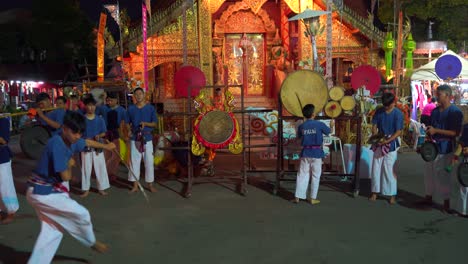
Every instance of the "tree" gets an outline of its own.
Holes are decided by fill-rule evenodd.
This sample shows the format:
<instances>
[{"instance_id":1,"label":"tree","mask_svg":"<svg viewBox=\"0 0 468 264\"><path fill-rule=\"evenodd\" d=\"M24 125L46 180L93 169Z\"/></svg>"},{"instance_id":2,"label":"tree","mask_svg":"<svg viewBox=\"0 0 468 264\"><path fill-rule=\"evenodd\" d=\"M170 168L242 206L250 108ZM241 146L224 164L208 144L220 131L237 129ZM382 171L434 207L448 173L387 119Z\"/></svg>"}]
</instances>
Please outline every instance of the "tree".
<instances>
[{"instance_id":1,"label":"tree","mask_svg":"<svg viewBox=\"0 0 468 264\"><path fill-rule=\"evenodd\" d=\"M404 15L410 18L413 31L413 36L416 41L423 41L427 40L427 31L429 22L434 22L432 29L433 31L433 39L438 40L447 41L448 47L456 52L463 48L465 40L468 40L468 27L466 27L466 16L468 13L468 6L466 0L380 0L378 14L379 19L384 23L393 23L394 13L394 1L397 1L397 7L400 6Z\"/></svg>"},{"instance_id":2,"label":"tree","mask_svg":"<svg viewBox=\"0 0 468 264\"><path fill-rule=\"evenodd\" d=\"M47 50L47 62L69 62L73 60L81 60L87 57L93 56L95 52L92 45L93 41L92 26L90 22L80 9L78 1L66 0L34 0L32 7L33 22L28 39L31 46L37 50Z\"/></svg>"}]
</instances>

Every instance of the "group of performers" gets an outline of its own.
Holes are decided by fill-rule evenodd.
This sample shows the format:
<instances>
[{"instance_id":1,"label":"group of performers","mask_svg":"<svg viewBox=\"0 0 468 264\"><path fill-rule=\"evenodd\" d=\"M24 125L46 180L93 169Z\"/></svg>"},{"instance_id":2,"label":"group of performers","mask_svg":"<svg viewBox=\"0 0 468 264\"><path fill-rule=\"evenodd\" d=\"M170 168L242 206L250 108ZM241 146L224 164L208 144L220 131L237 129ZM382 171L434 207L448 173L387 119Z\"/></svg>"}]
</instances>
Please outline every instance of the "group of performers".
<instances>
[{"instance_id":1,"label":"group of performers","mask_svg":"<svg viewBox=\"0 0 468 264\"><path fill-rule=\"evenodd\" d=\"M458 160L458 154L468 155L468 124L462 126L463 116L461 110L451 103L452 91L449 85L442 85L437 88L437 98L438 106L433 108L427 121L427 128L428 140L434 140L439 152L435 160L425 163L424 174L425 197L419 204L429 207L434 206L433 196L439 196L444 200L442 210L447 213L454 214L464 217L468 217L468 189L454 180L454 171L448 169L454 161ZM373 144L371 148L374 152L371 171L371 190L370 201L376 201L379 195L389 197L389 204L396 204L397 188L397 177L394 168L397 157L397 151L400 147L399 138L403 130L403 113L395 105L395 95L391 93L384 93L382 97L383 106L377 110L372 119L372 129L373 135L381 139ZM310 177L312 178L310 196L307 200L312 204L321 203L317 198L322 168L322 160L325 155L322 149L323 135L330 134L330 129L321 122L313 120L314 106L309 104L303 107L303 114L306 121L298 127L297 134L302 146L300 165L297 176L295 197L292 201L297 204L301 199L305 199ZM454 194L455 200L451 203L451 195ZM456 153L457 145L460 153Z\"/></svg>"},{"instance_id":2,"label":"group of performers","mask_svg":"<svg viewBox=\"0 0 468 264\"><path fill-rule=\"evenodd\" d=\"M72 168L76 166L75 154L81 154L81 179L82 197L86 197L89 193L92 167L96 174L98 190L101 195L107 195L106 189L110 188L106 159L111 167L110 173L115 173L121 156L116 151L116 142L119 138L119 129L125 133L124 137L128 139L131 147L131 159L128 180L134 183L130 192L137 191L140 169L140 164L142 157L145 164L145 177L149 191L154 192L154 171L152 137L152 131L157 125L156 111L153 106L146 103L143 89L137 87L133 93L136 103L127 110L118 105L116 94L108 94L107 105L98 105L92 96L86 97L79 103L66 105L64 98L58 98L57 109L46 113L42 110L50 108L51 102L48 93L42 93L37 96L36 102L39 108L36 109L38 122L50 129L51 135L29 180L26 195L28 202L33 206L41 223L41 230L28 263L51 263L65 230L82 243L100 252L107 251L107 245L96 240L88 210L72 199L69 194L70 188L69 182L72 178ZM8 145L10 133L10 121L6 118L0 118L0 213L2 213L1 223L6 224L12 222L19 207L12 175L11 162L12 153ZM108 160L104 156L103 149L110 154Z\"/></svg>"},{"instance_id":3,"label":"group of performers","mask_svg":"<svg viewBox=\"0 0 468 264\"><path fill-rule=\"evenodd\" d=\"M75 154L81 153L82 197L89 195L91 172L94 165L99 193L103 195L107 194L106 190L110 187L108 174L115 175L120 157L116 151L117 141L122 135L130 141L130 163L128 180L133 183L130 192L137 192L140 175L140 165L142 158L145 165L145 180L149 191L155 192L152 133L157 124L156 109L150 104L146 103L144 89L138 88L133 91L135 103L126 110L118 105L117 94L108 94L107 105L98 105L93 97L85 97L81 104L66 104L66 100L59 98L61 108L45 113L41 110L51 106L50 97L46 94L40 94L37 99L39 107L37 111L39 122L49 127L52 134L29 180L26 196L28 201L34 208L41 223L41 230L28 263L50 263L59 245L65 230L84 245L104 253L108 246L96 240L89 211L69 196L69 182L72 178L72 168L76 166ZM463 216L467 216L468 189L463 187L459 189L459 208L451 207L450 198L451 188L451 175L445 168L453 159L456 140L462 130L463 113L455 106L450 103L452 92L449 86L442 85L437 88L437 98L439 105L431 112L430 121L427 132L437 143L440 153L434 161L426 163L424 178L426 196L423 202L432 206L434 195L441 195L444 200L444 211L457 213ZM382 140L373 147L374 155L372 164L371 193L369 200L375 201L380 194L390 197L390 204L396 204L397 180L393 167L397 159L398 140L403 128L403 114L395 105L395 95L385 92L382 97L383 105L376 113L373 119L373 134L383 134ZM330 128L323 123L314 120L314 105L308 104L303 107L303 115L307 119L298 129L297 135L301 140L303 146L299 168L294 202L298 203L301 199L306 199L309 178L311 178L310 204L319 205L318 194L324 154L322 149L323 137L331 132ZM0 117L0 209L2 213L2 223L11 223L19 207L12 176L11 163L11 152L8 147L9 135L9 120ZM460 143L464 153L468 155L468 125L464 125ZM108 158L104 158L103 150L111 154Z\"/></svg>"}]
</instances>

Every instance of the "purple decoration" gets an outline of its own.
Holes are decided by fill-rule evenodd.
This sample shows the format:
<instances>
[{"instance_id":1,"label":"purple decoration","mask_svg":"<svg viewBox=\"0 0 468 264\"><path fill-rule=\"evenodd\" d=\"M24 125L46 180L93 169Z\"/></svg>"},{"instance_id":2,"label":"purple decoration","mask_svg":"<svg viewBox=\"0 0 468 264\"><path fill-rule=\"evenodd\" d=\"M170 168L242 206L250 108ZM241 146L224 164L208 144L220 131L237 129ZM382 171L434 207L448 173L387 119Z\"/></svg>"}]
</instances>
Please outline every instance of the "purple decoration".
<instances>
[{"instance_id":1,"label":"purple decoration","mask_svg":"<svg viewBox=\"0 0 468 264\"><path fill-rule=\"evenodd\" d=\"M457 78L460 74L462 69L462 64L461 62L456 56L452 55L445 55L438 58L435 67L436 74L442 79L444 80Z\"/></svg>"}]
</instances>

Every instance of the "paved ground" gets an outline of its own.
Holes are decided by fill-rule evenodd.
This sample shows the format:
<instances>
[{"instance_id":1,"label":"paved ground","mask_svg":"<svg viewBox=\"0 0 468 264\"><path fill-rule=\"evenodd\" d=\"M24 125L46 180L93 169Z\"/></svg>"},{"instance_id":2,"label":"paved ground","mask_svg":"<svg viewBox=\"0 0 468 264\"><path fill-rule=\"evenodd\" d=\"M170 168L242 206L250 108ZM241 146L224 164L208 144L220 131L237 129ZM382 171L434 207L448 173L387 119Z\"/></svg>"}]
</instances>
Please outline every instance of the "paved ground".
<instances>
[{"instance_id":1,"label":"paved ground","mask_svg":"<svg viewBox=\"0 0 468 264\"><path fill-rule=\"evenodd\" d=\"M468 228L468 219L446 215L435 209L427 211L413 207L414 202L420 199L423 191L422 160L414 153L399 154L399 192L398 205L392 207L384 199L371 204L367 199L369 184L363 181L360 197L352 198L349 192L349 184L332 181L323 183L320 188L319 197L322 203L316 207L303 203L295 205L288 201L294 187L293 183L284 184L285 190L278 196L272 195L269 181L272 177L271 173L251 174L246 198L233 191L235 185L228 183L199 183L194 186L192 198L186 199L177 193L183 188L178 181L164 180L158 186L158 192L150 195L150 204L146 203L140 194L129 195L124 185L125 172L123 167L120 175L122 184L113 186L108 197L102 197L95 193L84 199L74 196L78 201L90 210L97 238L110 244L110 251L106 254L98 254L83 246L69 236L65 236L54 260L57 263L221 263L263 263L267 264L280 263L412 263L465 263ZM12 163L21 206L17 220L10 225L0 226L0 263L25 263L30 253L39 232L39 222L24 196L24 183L34 164L18 153ZM217 160L217 172L226 175L234 175L241 167L239 158L226 154Z\"/></svg>"}]
</instances>

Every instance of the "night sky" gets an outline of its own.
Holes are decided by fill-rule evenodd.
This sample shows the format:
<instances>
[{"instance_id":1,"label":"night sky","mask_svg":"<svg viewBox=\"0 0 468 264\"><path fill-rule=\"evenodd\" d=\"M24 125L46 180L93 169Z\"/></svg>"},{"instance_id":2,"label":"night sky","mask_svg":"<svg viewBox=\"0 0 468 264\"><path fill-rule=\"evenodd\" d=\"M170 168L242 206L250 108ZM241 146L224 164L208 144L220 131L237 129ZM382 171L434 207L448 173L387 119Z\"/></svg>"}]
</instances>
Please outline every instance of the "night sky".
<instances>
[{"instance_id":1,"label":"night sky","mask_svg":"<svg viewBox=\"0 0 468 264\"><path fill-rule=\"evenodd\" d=\"M110 4L117 3L117 1L105 0L80 0L80 7L85 13L92 21L97 22L99 17L100 12L103 4ZM121 0L119 1L121 9L125 8L127 9L132 20L139 20L141 16L141 11L140 0ZM41 1L39 0L0 0L0 11L3 11L14 8L19 8L30 9L33 1ZM62 0L56 0L59 1L64 1ZM155 0L151 1L154 2Z\"/></svg>"}]
</instances>

